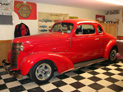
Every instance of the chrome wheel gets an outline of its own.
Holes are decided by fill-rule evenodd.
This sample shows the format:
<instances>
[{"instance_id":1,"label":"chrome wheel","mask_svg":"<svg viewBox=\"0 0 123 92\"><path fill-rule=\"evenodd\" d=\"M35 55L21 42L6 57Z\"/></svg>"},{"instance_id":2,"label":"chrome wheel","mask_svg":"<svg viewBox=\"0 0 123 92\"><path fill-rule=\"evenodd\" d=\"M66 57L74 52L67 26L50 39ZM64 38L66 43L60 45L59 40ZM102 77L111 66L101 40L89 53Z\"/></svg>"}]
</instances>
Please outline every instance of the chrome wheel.
<instances>
[{"instance_id":1,"label":"chrome wheel","mask_svg":"<svg viewBox=\"0 0 123 92\"><path fill-rule=\"evenodd\" d=\"M117 52L114 48L110 53L110 60L113 61L117 58L116 57Z\"/></svg>"},{"instance_id":2,"label":"chrome wheel","mask_svg":"<svg viewBox=\"0 0 123 92\"><path fill-rule=\"evenodd\" d=\"M35 75L37 79L42 81L46 80L51 76L52 70L49 64L45 63L40 64L36 69L35 74Z\"/></svg>"}]
</instances>

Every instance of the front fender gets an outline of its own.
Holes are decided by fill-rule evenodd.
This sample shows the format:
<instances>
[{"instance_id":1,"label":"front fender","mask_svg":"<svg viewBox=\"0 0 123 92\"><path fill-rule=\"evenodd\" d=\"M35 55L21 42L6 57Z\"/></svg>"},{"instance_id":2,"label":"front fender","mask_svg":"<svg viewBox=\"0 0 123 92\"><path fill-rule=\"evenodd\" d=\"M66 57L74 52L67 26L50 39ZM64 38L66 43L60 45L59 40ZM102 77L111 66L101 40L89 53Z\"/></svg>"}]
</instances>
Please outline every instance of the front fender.
<instances>
[{"instance_id":1,"label":"front fender","mask_svg":"<svg viewBox=\"0 0 123 92\"><path fill-rule=\"evenodd\" d=\"M33 53L26 56L19 62L21 62L20 65L20 70L22 75L27 75L31 68L38 62L42 60L49 60L53 62L54 62L54 63L56 66L59 73L62 73L66 71L70 70L74 68L73 64L69 59L64 56L57 53L47 52L35 52L37 53Z\"/></svg>"},{"instance_id":2,"label":"front fender","mask_svg":"<svg viewBox=\"0 0 123 92\"><path fill-rule=\"evenodd\" d=\"M111 49L115 46L117 46L116 41L117 40L110 40L106 46L105 49L103 57L107 59L109 58L109 56Z\"/></svg>"}]
</instances>

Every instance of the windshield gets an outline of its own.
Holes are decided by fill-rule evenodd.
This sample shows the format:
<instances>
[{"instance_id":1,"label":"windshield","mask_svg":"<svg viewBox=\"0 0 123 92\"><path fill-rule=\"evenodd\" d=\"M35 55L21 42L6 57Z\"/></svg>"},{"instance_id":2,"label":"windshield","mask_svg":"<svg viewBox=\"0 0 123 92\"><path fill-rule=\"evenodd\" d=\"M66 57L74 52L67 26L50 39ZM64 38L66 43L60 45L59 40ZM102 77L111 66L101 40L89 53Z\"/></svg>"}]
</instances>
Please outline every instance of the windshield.
<instances>
[{"instance_id":1,"label":"windshield","mask_svg":"<svg viewBox=\"0 0 123 92\"><path fill-rule=\"evenodd\" d=\"M55 32L58 31L64 33L70 33L71 32L73 28L73 24L71 23L58 23L54 25L51 31L51 32Z\"/></svg>"}]
</instances>

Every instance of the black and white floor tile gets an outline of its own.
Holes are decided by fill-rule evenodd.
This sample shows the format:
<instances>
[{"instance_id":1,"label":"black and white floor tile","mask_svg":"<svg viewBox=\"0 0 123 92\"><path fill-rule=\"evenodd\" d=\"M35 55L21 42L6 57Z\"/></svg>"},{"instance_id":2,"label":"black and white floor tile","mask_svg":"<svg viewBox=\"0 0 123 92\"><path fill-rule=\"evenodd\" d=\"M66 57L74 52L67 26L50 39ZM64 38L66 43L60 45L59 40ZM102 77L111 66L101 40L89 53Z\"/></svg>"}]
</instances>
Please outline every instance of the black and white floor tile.
<instances>
[{"instance_id":1,"label":"black and white floor tile","mask_svg":"<svg viewBox=\"0 0 123 92\"><path fill-rule=\"evenodd\" d=\"M105 61L100 63L99 63L85 67L81 68L80 69L68 72L61 75L58 74L58 72L55 72L54 76L48 83L39 85L34 82L27 76L23 76L23 78L22 79L18 79L11 76L4 70L2 66L0 66L0 92L123 92L123 64L122 62L114 63L110 64Z\"/></svg>"}]
</instances>

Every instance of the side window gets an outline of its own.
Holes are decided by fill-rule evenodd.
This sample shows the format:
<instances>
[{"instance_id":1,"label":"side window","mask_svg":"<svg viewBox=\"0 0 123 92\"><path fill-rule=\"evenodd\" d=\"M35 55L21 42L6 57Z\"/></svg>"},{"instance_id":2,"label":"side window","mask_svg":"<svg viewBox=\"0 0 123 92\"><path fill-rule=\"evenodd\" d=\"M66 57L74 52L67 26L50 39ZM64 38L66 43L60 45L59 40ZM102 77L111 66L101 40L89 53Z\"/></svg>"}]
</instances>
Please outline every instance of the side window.
<instances>
[{"instance_id":1,"label":"side window","mask_svg":"<svg viewBox=\"0 0 123 92\"><path fill-rule=\"evenodd\" d=\"M57 31L65 33L71 33L71 32L73 28L73 24L71 23L58 23L54 25L51 31L52 32L56 32Z\"/></svg>"},{"instance_id":2,"label":"side window","mask_svg":"<svg viewBox=\"0 0 123 92\"><path fill-rule=\"evenodd\" d=\"M75 34L79 35L82 34L94 34L95 32L95 30L93 26L94 25L84 24L82 25L77 26L77 28Z\"/></svg>"},{"instance_id":3,"label":"side window","mask_svg":"<svg viewBox=\"0 0 123 92\"><path fill-rule=\"evenodd\" d=\"M82 34L83 34L83 32L82 25L78 25L80 26L77 26L77 28L75 32L75 34L79 35Z\"/></svg>"},{"instance_id":4,"label":"side window","mask_svg":"<svg viewBox=\"0 0 123 92\"><path fill-rule=\"evenodd\" d=\"M97 26L98 33L102 33L103 31L101 27L99 26Z\"/></svg>"}]
</instances>

